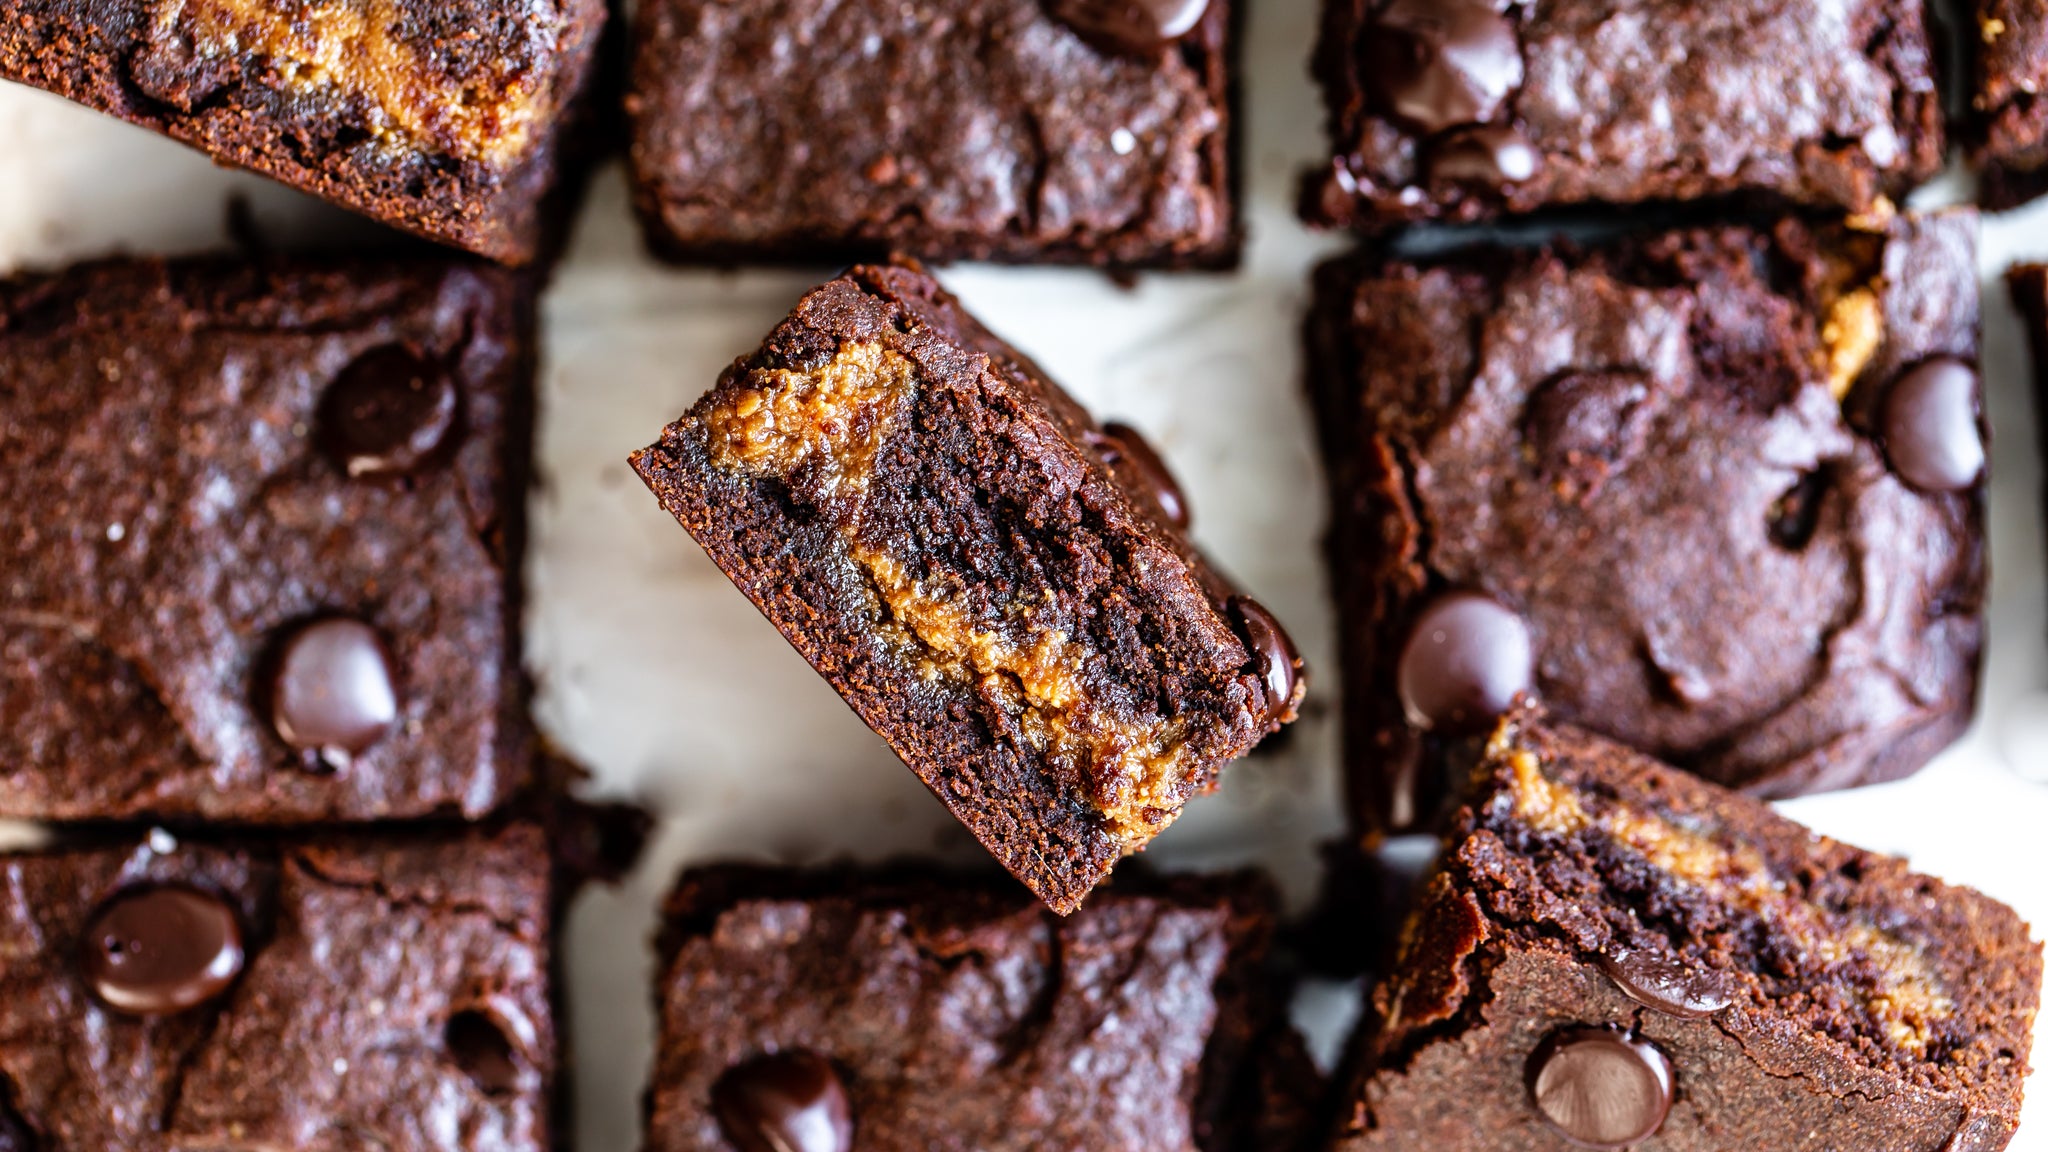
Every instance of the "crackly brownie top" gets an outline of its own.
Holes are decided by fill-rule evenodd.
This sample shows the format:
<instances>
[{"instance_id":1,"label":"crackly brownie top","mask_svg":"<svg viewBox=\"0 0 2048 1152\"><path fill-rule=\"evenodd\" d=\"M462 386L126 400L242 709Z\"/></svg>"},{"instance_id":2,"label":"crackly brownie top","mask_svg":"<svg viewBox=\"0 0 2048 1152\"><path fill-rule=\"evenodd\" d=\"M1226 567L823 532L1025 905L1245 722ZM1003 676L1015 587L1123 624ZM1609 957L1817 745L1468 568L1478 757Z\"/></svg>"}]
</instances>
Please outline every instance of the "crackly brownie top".
<instances>
[{"instance_id":1,"label":"crackly brownie top","mask_svg":"<svg viewBox=\"0 0 2048 1152\"><path fill-rule=\"evenodd\" d=\"M264 822L488 811L519 785L527 770L510 573L520 513L530 348L525 291L511 276L461 263L266 266L139 261L108 263L0 282L0 472L10 499L0 503L0 709L0 812L25 817L108 820L158 812Z\"/></svg>"},{"instance_id":2,"label":"crackly brownie top","mask_svg":"<svg viewBox=\"0 0 2048 1152\"><path fill-rule=\"evenodd\" d=\"M393 1152L539 1152L549 1147L554 1038L548 983L550 904L546 841L536 829L516 826L503 831L301 843L181 844L157 832L142 843L73 846L0 860L0 1070L0 1144L46 1152L219 1148L385 1148Z\"/></svg>"},{"instance_id":3,"label":"crackly brownie top","mask_svg":"<svg viewBox=\"0 0 2048 1152\"><path fill-rule=\"evenodd\" d=\"M1938 172L1943 154L1941 111L1922 5L1911 0L1739 0L1702 6L1689 0L1524 2L1487 0L1335 0L1329 5L1317 69L1325 85L1336 159L1311 187L1309 213L1329 223L1376 222L1441 215L1463 218L1559 203L1673 201L1754 189L1806 204L1863 211L1882 192L1898 193Z\"/></svg>"},{"instance_id":4,"label":"crackly brownie top","mask_svg":"<svg viewBox=\"0 0 2048 1152\"><path fill-rule=\"evenodd\" d=\"M1842 786L1915 769L1959 728L1974 696L1984 583L1974 215L1900 221L1891 233L1734 230L1680 233L1587 254L1489 255L1430 267L1358 265L1336 301L1350 372L1327 386L1336 450L1368 487L1370 554L1350 577L1374 605L1371 677L1386 689L1373 726L1448 731L1459 691L1490 697L1482 721L1531 688L1559 715L1727 784L1778 796ZM1464 641L1492 679L1454 663ZM1920 732L1945 733L1934 746L1900 744Z\"/></svg>"},{"instance_id":5,"label":"crackly brownie top","mask_svg":"<svg viewBox=\"0 0 2048 1152\"><path fill-rule=\"evenodd\" d=\"M1218 1108L1247 1041L1248 1007L1270 927L1270 894L1252 880L1173 881L1147 889L1103 891L1071 918L1060 919L1013 889L966 880L826 874L795 876L749 869L713 869L687 877L672 900L659 1002L661 1037L655 1074L649 1148L660 1152L779 1147L761 1133L774 1119L749 1103L778 1085L839 1136L792 1146L873 1150L1088 1148L1221 1152Z\"/></svg>"},{"instance_id":6,"label":"crackly brownie top","mask_svg":"<svg viewBox=\"0 0 2048 1152\"><path fill-rule=\"evenodd\" d=\"M1235 235L1224 141L1228 126L1224 58L1230 3L1151 5L1027 0L948 0L910 5L885 0L650 0L640 12L630 108L635 116L634 167L653 211L684 247L903 242L925 255L1008 254L1066 246L1095 250L1114 262L1217 248ZM1161 15L1174 40L1136 52L1110 50L1087 31L1112 10ZM1071 9L1098 18L1071 28L1053 13Z\"/></svg>"}]
</instances>

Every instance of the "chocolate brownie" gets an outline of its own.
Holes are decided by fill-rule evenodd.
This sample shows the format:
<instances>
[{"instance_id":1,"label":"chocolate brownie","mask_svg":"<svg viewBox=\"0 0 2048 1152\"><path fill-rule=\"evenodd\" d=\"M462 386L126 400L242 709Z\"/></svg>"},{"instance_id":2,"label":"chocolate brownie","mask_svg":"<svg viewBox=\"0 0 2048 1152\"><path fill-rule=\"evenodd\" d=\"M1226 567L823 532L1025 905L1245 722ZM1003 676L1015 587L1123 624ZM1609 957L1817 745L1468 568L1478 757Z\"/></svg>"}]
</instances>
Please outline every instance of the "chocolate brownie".
<instances>
[{"instance_id":1,"label":"chocolate brownie","mask_svg":"<svg viewBox=\"0 0 2048 1152\"><path fill-rule=\"evenodd\" d=\"M2032 355L2035 404L2041 444L2048 448L2048 264L2025 264L2015 266L2007 271L2007 285L2012 301L2022 317Z\"/></svg>"},{"instance_id":2,"label":"chocolate brownie","mask_svg":"<svg viewBox=\"0 0 2048 1152\"><path fill-rule=\"evenodd\" d=\"M1313 223L1370 230L1422 220L1468 221L1562 205L1623 204L1738 196L1861 214L1937 175L1945 159L1943 116L1924 0L1749 0L1539 4L1518 0L1327 0L1315 67L1327 105L1334 158L1304 185L1303 213Z\"/></svg>"},{"instance_id":3,"label":"chocolate brownie","mask_svg":"<svg viewBox=\"0 0 2048 1152\"><path fill-rule=\"evenodd\" d=\"M280 4L246 0L186 0L168 5L137 0L13 0L0 15L0 77L33 85L194 146L220 163L246 168L405 230L511 263L532 260L560 222L548 219L550 192L562 179L561 130L575 115L605 19L605 0L391 0L387 3Z\"/></svg>"},{"instance_id":4,"label":"chocolate brownie","mask_svg":"<svg viewBox=\"0 0 2048 1152\"><path fill-rule=\"evenodd\" d=\"M159 831L139 841L77 844L0 860L4 962L0 964L0 1146L37 1152L274 1148L543 1152L553 1146L556 1030L551 984L554 897L546 836L529 825L494 831L466 830L359 839L179 843Z\"/></svg>"},{"instance_id":5,"label":"chocolate brownie","mask_svg":"<svg viewBox=\"0 0 2048 1152\"><path fill-rule=\"evenodd\" d=\"M1974 21L1967 41L1973 51L1972 150L1981 170L1979 198L1988 209L2001 210L2014 207L2048 191L2048 107L2038 95L2048 83L2048 3L2043 0L1973 0Z\"/></svg>"},{"instance_id":6,"label":"chocolate brownie","mask_svg":"<svg viewBox=\"0 0 2048 1152\"><path fill-rule=\"evenodd\" d=\"M112 261L0 281L0 664L0 817L69 821L163 819L278 823L485 814L526 784L531 756L517 629L534 332L529 286L508 272L452 258L395 264Z\"/></svg>"},{"instance_id":7,"label":"chocolate brownie","mask_svg":"<svg viewBox=\"0 0 2048 1152\"><path fill-rule=\"evenodd\" d=\"M1270 890L1250 877L1172 880L1105 890L1073 917L1060 919L1007 885L929 873L790 872L724 866L687 875L669 902L657 994L659 1034L649 1105L648 1152L806 1152L1057 1149L1229 1152L1253 1146L1256 1123L1238 1093L1253 1087L1272 1008L1264 968L1273 915Z\"/></svg>"},{"instance_id":8,"label":"chocolate brownie","mask_svg":"<svg viewBox=\"0 0 2048 1152\"><path fill-rule=\"evenodd\" d=\"M1058 911L1071 911L1117 862L1171 824L1189 798L1211 788L1221 767L1294 718L1304 687L1292 643L1267 611L1236 593L1187 542L1185 504L1156 456L1130 428L1098 425L1032 363L989 333L919 269L861 266L809 294L757 352L739 361L689 414L631 460L641 477L719 566L1000 861Z\"/></svg>"},{"instance_id":9,"label":"chocolate brownie","mask_svg":"<svg viewBox=\"0 0 2048 1152\"><path fill-rule=\"evenodd\" d=\"M1321 268L1310 332L1311 373L1339 508L1333 545L1346 675L1346 739L1359 823L1370 831L1427 825L1446 757L1529 689L1557 714L1727 786L1774 798L1893 779L1917 770L1966 728L1977 692L1985 589L1985 435L1976 376L1979 318L1974 213L1898 218L1885 232L1784 223L1633 237L1595 250L1471 251L1423 265L1356 255Z\"/></svg>"},{"instance_id":10,"label":"chocolate brownie","mask_svg":"<svg viewBox=\"0 0 2048 1152\"><path fill-rule=\"evenodd\" d=\"M638 8L628 100L634 194L651 245L659 255L682 261L873 259L900 252L927 258L1074 263L1119 268L1222 268L1236 265L1241 245L1233 98L1239 0L941 0L911 5L889 0L649 0Z\"/></svg>"},{"instance_id":11,"label":"chocolate brownie","mask_svg":"<svg viewBox=\"0 0 2048 1152\"><path fill-rule=\"evenodd\" d=\"M1856 1149L1860 1152L1996 1152L2017 1128L2042 974L2041 953L2016 913L1982 894L1910 872L1904 862L1827 840L1751 801L1574 728L1546 728L1531 710L1513 713L1492 738L1453 819L1396 972L1376 992L1340 1150L1435 1148L1543 1152L1576 1147L1722 1152L1731 1149Z\"/></svg>"}]
</instances>

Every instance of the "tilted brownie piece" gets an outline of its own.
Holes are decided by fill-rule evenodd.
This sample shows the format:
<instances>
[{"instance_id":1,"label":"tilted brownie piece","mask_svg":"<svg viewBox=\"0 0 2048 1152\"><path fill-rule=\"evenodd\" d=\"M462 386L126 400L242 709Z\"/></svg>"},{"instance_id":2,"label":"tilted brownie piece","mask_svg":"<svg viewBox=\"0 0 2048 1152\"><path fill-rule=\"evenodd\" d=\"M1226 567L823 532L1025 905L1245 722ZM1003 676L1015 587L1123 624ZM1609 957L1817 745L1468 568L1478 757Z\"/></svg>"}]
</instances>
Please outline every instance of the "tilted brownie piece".
<instances>
[{"instance_id":1,"label":"tilted brownie piece","mask_svg":"<svg viewBox=\"0 0 2048 1152\"><path fill-rule=\"evenodd\" d=\"M649 0L638 9L628 100L634 194L651 246L662 256L683 261L877 259L899 252L926 258L1073 263L1120 268L1222 268L1236 265L1241 245L1233 100L1240 0L947 0L907 5L894 0Z\"/></svg>"},{"instance_id":2,"label":"tilted brownie piece","mask_svg":"<svg viewBox=\"0 0 2048 1152\"><path fill-rule=\"evenodd\" d=\"M1119 860L1171 824L1189 798L1212 787L1220 767L1293 718L1304 688L1292 646L1275 620L1216 574L1185 538L1185 506L1156 455L1129 429L1100 427L1034 365L985 330L929 277L910 267L859 267L808 295L756 353L743 359L632 465L717 564L1001 862L1058 911L1071 911Z\"/></svg>"},{"instance_id":3,"label":"tilted brownie piece","mask_svg":"<svg viewBox=\"0 0 2048 1152\"><path fill-rule=\"evenodd\" d=\"M2007 274L2007 284L2010 295L2024 322L2032 356L2035 402L2041 444L2048 448L2048 264L2028 264L2012 267Z\"/></svg>"},{"instance_id":4,"label":"tilted brownie piece","mask_svg":"<svg viewBox=\"0 0 2048 1152\"><path fill-rule=\"evenodd\" d=\"M795 1147L812 1152L909 1152L1073 1149L1094 1152L1230 1152L1251 1146L1256 1122L1240 1093L1257 1088L1258 1049L1274 1009L1264 967L1274 917L1270 889L1249 877L1168 880L1104 891L1071 918L1058 918L1006 885L930 873L791 872L722 866L687 875L669 902L657 997L659 1036L650 1097L649 1152L762 1152Z\"/></svg>"},{"instance_id":5,"label":"tilted brownie piece","mask_svg":"<svg viewBox=\"0 0 2048 1152\"><path fill-rule=\"evenodd\" d=\"M1328 111L1334 159L1305 183L1302 212L1312 223L1372 230L1423 220L1471 221L1565 204L1626 204L1743 195L1819 209L1868 212L1882 195L1897 198L1940 172L1945 152L1943 117L1923 0L1730 0L1705 6L1686 0L1529 2L1525 0L1327 0L1315 65Z\"/></svg>"},{"instance_id":6,"label":"tilted brownie piece","mask_svg":"<svg viewBox=\"0 0 2048 1152\"><path fill-rule=\"evenodd\" d=\"M1572 1146L1718 1152L1730 1149L1989 1152L2004 1148L2017 1126L2042 973L2041 952L2014 911L1979 893L1910 872L1904 862L1827 840L1751 801L1572 728L1549 729L1529 711L1513 713L1491 740L1447 832L1440 870L1428 883L1395 974L1376 991L1340 1152L1382 1148L1562 1152Z\"/></svg>"},{"instance_id":7,"label":"tilted brownie piece","mask_svg":"<svg viewBox=\"0 0 2048 1152\"><path fill-rule=\"evenodd\" d=\"M156 818L282 824L488 813L527 783L531 754L517 626L534 349L531 290L523 278L466 260L396 264L114 261L0 282L0 651L0 816L71 822Z\"/></svg>"},{"instance_id":8,"label":"tilted brownie piece","mask_svg":"<svg viewBox=\"0 0 2048 1152\"><path fill-rule=\"evenodd\" d=\"M606 12L605 0L363 0L290 4L235 0L13 0L0 15L0 77L44 89L196 147L220 163L248 169L410 232L511 263L532 260L555 229L547 200L563 174L561 129L572 120L591 73Z\"/></svg>"},{"instance_id":9,"label":"tilted brownie piece","mask_svg":"<svg viewBox=\"0 0 2048 1152\"><path fill-rule=\"evenodd\" d=\"M77 844L0 860L0 1072L0 1147L46 1152L301 1149L335 1152L372 1147L387 1152L543 1152L552 1146L557 1036L551 987L554 894L547 838L537 827L513 825L503 829L302 841L178 842L159 832L140 842Z\"/></svg>"},{"instance_id":10,"label":"tilted brownie piece","mask_svg":"<svg viewBox=\"0 0 2048 1152\"><path fill-rule=\"evenodd\" d=\"M2048 83L2048 3L2043 0L1974 0L1974 22L1968 34L1975 69L1972 92L1973 152L1982 169L1979 198L1990 209L2001 210L2017 206L2048 191L2048 107L2039 96Z\"/></svg>"},{"instance_id":11,"label":"tilted brownie piece","mask_svg":"<svg viewBox=\"0 0 2048 1152\"><path fill-rule=\"evenodd\" d=\"M1448 753L1489 726L1521 690L1534 690L1561 720L1583 725L1725 785L1772 798L1894 779L1917 770L1966 728L1978 686L1985 586L1984 437L1976 375L1979 305L1973 213L1897 219L1888 231L1728 228L1635 238L1589 252L1480 250L1426 266L1352 256L1321 268L1308 344L1338 512L1333 548L1345 663L1347 748L1360 824L1381 832L1428 825Z\"/></svg>"}]
</instances>

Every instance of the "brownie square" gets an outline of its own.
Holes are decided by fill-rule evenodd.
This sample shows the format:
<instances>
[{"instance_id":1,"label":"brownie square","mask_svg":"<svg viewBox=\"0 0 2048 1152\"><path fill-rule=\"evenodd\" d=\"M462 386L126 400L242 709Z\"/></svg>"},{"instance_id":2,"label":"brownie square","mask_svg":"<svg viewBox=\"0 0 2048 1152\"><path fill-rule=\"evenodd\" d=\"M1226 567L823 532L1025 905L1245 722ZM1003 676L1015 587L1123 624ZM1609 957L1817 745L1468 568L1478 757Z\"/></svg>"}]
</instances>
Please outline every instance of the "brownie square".
<instances>
[{"instance_id":1,"label":"brownie square","mask_svg":"<svg viewBox=\"0 0 2048 1152\"><path fill-rule=\"evenodd\" d=\"M0 817L60 821L203 820L269 824L484 815L526 785L531 757L517 626L534 349L531 289L522 278L470 261L283 263L111 261L0 281L0 674Z\"/></svg>"},{"instance_id":2,"label":"brownie square","mask_svg":"<svg viewBox=\"0 0 2048 1152\"><path fill-rule=\"evenodd\" d=\"M915 869L878 873L721 867L688 874L670 900L660 949L659 1036L649 1104L648 1152L700 1152L781 1147L847 1151L1087 1149L1093 1152L1222 1152L1245 1147L1255 1128L1237 1093L1256 1086L1257 1048L1272 1008L1264 968L1274 915L1269 888L1251 878L1179 879L1102 892L1077 914L1061 920L1009 886Z\"/></svg>"},{"instance_id":3,"label":"brownie square","mask_svg":"<svg viewBox=\"0 0 2048 1152\"><path fill-rule=\"evenodd\" d=\"M1945 152L1943 113L1923 0L1734 0L1713 4L1660 0L1625 5L1484 0L1327 0L1314 71L1324 91L1334 158L1304 184L1303 213L1313 224L1375 230L1414 221L1472 221L1556 206L1683 201L1736 195L1826 210L1867 213L1884 195L1896 199L1941 171Z\"/></svg>"},{"instance_id":4,"label":"brownie square","mask_svg":"<svg viewBox=\"0 0 2048 1152\"><path fill-rule=\"evenodd\" d=\"M1233 268L1241 249L1234 96L1240 0L1181 0L1167 5L1035 0L842 0L737 3L730 0L647 0L638 11L627 101L635 198L651 247L677 261L880 259L899 252L929 259L1079 264L1121 268Z\"/></svg>"},{"instance_id":5,"label":"brownie square","mask_svg":"<svg viewBox=\"0 0 2048 1152\"><path fill-rule=\"evenodd\" d=\"M177 841L158 831L141 840L76 844L0 859L0 940L0 1146L50 1152L261 1149L544 1152L552 1146L557 1036L551 986L554 899L547 839L535 826L515 825L496 831L464 830L356 839Z\"/></svg>"},{"instance_id":6,"label":"brownie square","mask_svg":"<svg viewBox=\"0 0 2048 1152\"><path fill-rule=\"evenodd\" d=\"M0 77L49 91L198 148L219 163L245 168L409 232L515 264L533 259L564 223L548 201L563 176L562 128L573 121L592 74L606 0L396 0L382 4L286 4L204 0L166 5L142 0L17 0L0 13Z\"/></svg>"},{"instance_id":7,"label":"brownie square","mask_svg":"<svg viewBox=\"0 0 2048 1152\"><path fill-rule=\"evenodd\" d=\"M1979 893L1910 872L1905 862L1827 840L1751 801L1574 728L1550 728L1528 710L1511 716L1489 743L1446 835L1440 866L1410 927L1401 963L1374 995L1374 1026L1363 1033L1350 1122L1336 1149L1422 1148L1554 1152L1573 1146L1719 1152L1737 1148L1989 1152L2004 1148L2017 1127L2042 974L2041 952L2014 911Z\"/></svg>"},{"instance_id":8,"label":"brownie square","mask_svg":"<svg viewBox=\"0 0 2048 1152\"><path fill-rule=\"evenodd\" d=\"M1304 688L1293 647L1274 618L1230 587L1187 542L1185 504L1157 455L1129 428L1099 426L1035 366L969 317L932 279L912 267L859 267L807 295L788 319L632 464L656 495L721 568L999 860L1054 908L1070 912L1125 854L1143 847L1230 761L1293 718Z\"/></svg>"},{"instance_id":9,"label":"brownie square","mask_svg":"<svg viewBox=\"0 0 2048 1152\"><path fill-rule=\"evenodd\" d=\"M1985 439L1976 374L1980 310L1972 212L1898 219L1884 232L1785 223L1632 237L1595 250L1471 251L1428 265L1353 255L1319 270L1308 352L1338 511L1332 549L1345 669L1347 754L1360 824L1383 832L1428 825L1448 754L1487 728L1519 691L1534 691L1556 714L1727 786L1774 798L1899 778L1918 769L1966 728L1978 688L1985 588Z\"/></svg>"}]
</instances>

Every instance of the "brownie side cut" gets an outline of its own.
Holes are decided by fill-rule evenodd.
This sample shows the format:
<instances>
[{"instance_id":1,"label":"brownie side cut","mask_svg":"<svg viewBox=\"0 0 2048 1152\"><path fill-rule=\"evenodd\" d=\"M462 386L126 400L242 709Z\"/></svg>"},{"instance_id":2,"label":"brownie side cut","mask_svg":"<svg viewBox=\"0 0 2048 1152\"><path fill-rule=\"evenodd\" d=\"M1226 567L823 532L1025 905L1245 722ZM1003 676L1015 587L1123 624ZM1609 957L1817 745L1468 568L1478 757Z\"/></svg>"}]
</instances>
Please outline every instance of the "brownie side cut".
<instances>
[{"instance_id":1,"label":"brownie side cut","mask_svg":"<svg viewBox=\"0 0 2048 1152\"><path fill-rule=\"evenodd\" d=\"M0 964L0 1139L36 1152L288 1148L336 1150L370 1147L396 1152L546 1152L552 1144L557 1039L550 978L554 901L546 836L531 825L350 840L178 842L159 832L142 841L70 845L0 860L4 962Z\"/></svg>"},{"instance_id":2,"label":"brownie side cut","mask_svg":"<svg viewBox=\"0 0 2048 1152\"><path fill-rule=\"evenodd\" d=\"M1710 5L1674 0L1629 4L1543 4L1489 0L1327 0L1314 69L1323 90L1334 157L1303 186L1303 213L1312 223L1372 231L1417 221L1471 221L1565 205L1625 205L1735 196L1829 211L1866 213L1884 197L1897 199L1940 172L1945 153L1943 113L1924 3L1919 0L1738 0Z\"/></svg>"},{"instance_id":3,"label":"brownie side cut","mask_svg":"<svg viewBox=\"0 0 2048 1152\"><path fill-rule=\"evenodd\" d=\"M527 785L531 752L517 629L534 349L531 289L520 277L463 259L395 264L112 261L0 282L0 628L0 817L62 821L196 820L270 824L485 815Z\"/></svg>"},{"instance_id":4,"label":"brownie side cut","mask_svg":"<svg viewBox=\"0 0 2048 1152\"><path fill-rule=\"evenodd\" d=\"M1128 430L1098 425L1036 367L982 328L927 276L909 267L860 267L809 294L757 353L742 359L696 407L632 462L649 487L730 578L998 859L1058 911L1071 911L1122 855L1142 847L1213 783L1221 767L1293 718L1304 689L1291 643L1270 614L1229 588L1175 526L1186 510L1155 455Z\"/></svg>"},{"instance_id":5,"label":"brownie side cut","mask_svg":"<svg viewBox=\"0 0 2048 1152\"><path fill-rule=\"evenodd\" d=\"M1092 17L1166 15L1161 6L1100 4L1085 0L950 0L909 6L889 0L779 0L749 5L710 0L649 0L637 13L628 100L634 198L654 252L678 261L885 259L898 252L927 259L1080 264L1120 268L1233 268L1241 248L1234 98L1240 0L1183 3L1136 45L1131 26L1102 29Z\"/></svg>"},{"instance_id":6,"label":"brownie side cut","mask_svg":"<svg viewBox=\"0 0 2048 1152\"><path fill-rule=\"evenodd\" d=\"M1395 975L1375 993L1375 1024L1360 1047L1352 1114L1338 1148L1542 1150L1635 1146L1682 1152L1751 1148L1917 1152L1996 1152L2016 1130L2042 974L2040 949L2014 911L1979 893L1910 872L1905 863L1821 838L1763 806L1576 729L1546 727L1531 710L1511 715L1487 746L1464 803L1451 818L1439 872L1429 881Z\"/></svg>"},{"instance_id":7,"label":"brownie side cut","mask_svg":"<svg viewBox=\"0 0 2048 1152\"><path fill-rule=\"evenodd\" d=\"M1977 377L1979 313L1973 213L1898 218L1886 231L1782 225L1669 233L1585 251L1474 251L1424 265L1355 255L1322 268L1309 330L1309 366L1337 508L1333 552L1345 664L1346 751L1361 826L1386 832L1429 825L1447 761L1524 690L1534 690L1560 720L1588 727L1724 785L1774 798L1895 779L1917 770L1966 728L1976 696L1983 636L1985 437Z\"/></svg>"},{"instance_id":8,"label":"brownie side cut","mask_svg":"<svg viewBox=\"0 0 2048 1152\"><path fill-rule=\"evenodd\" d=\"M1256 1048L1271 1010L1264 968L1274 915L1270 888L1249 876L1114 885L1069 918L1058 917L1003 882L931 873L791 872L722 866L689 874L669 901L657 996L659 1039L650 1099L649 1152L702 1152L778 1146L882 1152L1072 1149L1094 1152L1227 1152L1248 1147L1255 1134L1236 1094L1255 1080ZM837 1138L800 1140L748 1101L778 1084L802 1105L783 1112L831 1119Z\"/></svg>"},{"instance_id":9,"label":"brownie side cut","mask_svg":"<svg viewBox=\"0 0 2048 1152\"><path fill-rule=\"evenodd\" d=\"M49 91L193 146L220 163L254 171L406 231L518 265L534 258L558 223L547 218L562 159L558 130L571 121L591 73L606 12L605 0L400 0L288 6L244 0L186 0L168 5L135 0L21 0L0 13L0 76Z\"/></svg>"}]
</instances>

